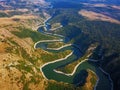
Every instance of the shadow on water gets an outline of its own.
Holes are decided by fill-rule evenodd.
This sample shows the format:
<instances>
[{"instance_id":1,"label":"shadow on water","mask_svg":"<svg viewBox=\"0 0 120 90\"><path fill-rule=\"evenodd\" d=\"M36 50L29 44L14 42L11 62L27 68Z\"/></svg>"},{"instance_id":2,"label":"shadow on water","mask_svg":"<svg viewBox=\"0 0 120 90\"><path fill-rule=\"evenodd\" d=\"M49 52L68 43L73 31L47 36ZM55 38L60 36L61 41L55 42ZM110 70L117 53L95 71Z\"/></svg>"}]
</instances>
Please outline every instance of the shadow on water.
<instances>
[{"instance_id":1,"label":"shadow on water","mask_svg":"<svg viewBox=\"0 0 120 90\"><path fill-rule=\"evenodd\" d=\"M73 84L78 87L79 86L81 86L85 84L86 83L86 79L88 75L88 72L85 70L81 70L78 74L77 73L73 79Z\"/></svg>"},{"instance_id":2,"label":"shadow on water","mask_svg":"<svg viewBox=\"0 0 120 90\"><path fill-rule=\"evenodd\" d=\"M104 73L97 67L96 66L96 71L95 72L98 76L99 77L99 81L96 87L96 90L112 90L111 86L112 87L111 85L111 81L109 80L109 76Z\"/></svg>"},{"instance_id":3,"label":"shadow on water","mask_svg":"<svg viewBox=\"0 0 120 90\"><path fill-rule=\"evenodd\" d=\"M40 26L42 27L39 27L37 31L43 33L44 33L44 26Z\"/></svg>"},{"instance_id":4,"label":"shadow on water","mask_svg":"<svg viewBox=\"0 0 120 90\"><path fill-rule=\"evenodd\" d=\"M76 75L72 77L74 77L73 80L73 84L76 86L80 86L85 84L87 76L88 76L88 74L86 70L90 69L91 71L95 72L96 76L97 74L98 80L96 84L95 89L96 90L112 90L112 83L109 77L106 73L103 73L105 72L101 70L99 66L99 63L97 62L88 61L84 62L78 66L78 67L75 73L77 73L73 75Z\"/></svg>"},{"instance_id":5,"label":"shadow on water","mask_svg":"<svg viewBox=\"0 0 120 90\"><path fill-rule=\"evenodd\" d=\"M112 88L112 83L110 79L109 80L109 76L105 73L104 74L104 70L103 72L101 68L100 70L99 62L96 62L88 61L89 64L93 66L94 66L95 70L93 70L96 74L98 78L99 82L98 80L97 84L95 88L97 88L94 90L112 90L112 89L111 86Z\"/></svg>"}]
</instances>

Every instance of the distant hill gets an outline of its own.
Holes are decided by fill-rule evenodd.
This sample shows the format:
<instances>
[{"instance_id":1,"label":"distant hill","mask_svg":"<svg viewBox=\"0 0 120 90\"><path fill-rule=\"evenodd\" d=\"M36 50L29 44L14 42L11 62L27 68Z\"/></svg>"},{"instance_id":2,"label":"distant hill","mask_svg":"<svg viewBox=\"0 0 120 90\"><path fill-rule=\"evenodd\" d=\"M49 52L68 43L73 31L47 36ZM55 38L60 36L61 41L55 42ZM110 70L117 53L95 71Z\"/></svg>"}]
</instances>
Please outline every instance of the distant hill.
<instances>
[{"instance_id":1,"label":"distant hill","mask_svg":"<svg viewBox=\"0 0 120 90\"><path fill-rule=\"evenodd\" d=\"M71 2L69 1L73 2L77 2L90 3L100 3L111 4L115 4L120 5L120 0L45 0L48 1L53 1L51 2L56 1L56 2L61 1L68 1Z\"/></svg>"}]
</instances>

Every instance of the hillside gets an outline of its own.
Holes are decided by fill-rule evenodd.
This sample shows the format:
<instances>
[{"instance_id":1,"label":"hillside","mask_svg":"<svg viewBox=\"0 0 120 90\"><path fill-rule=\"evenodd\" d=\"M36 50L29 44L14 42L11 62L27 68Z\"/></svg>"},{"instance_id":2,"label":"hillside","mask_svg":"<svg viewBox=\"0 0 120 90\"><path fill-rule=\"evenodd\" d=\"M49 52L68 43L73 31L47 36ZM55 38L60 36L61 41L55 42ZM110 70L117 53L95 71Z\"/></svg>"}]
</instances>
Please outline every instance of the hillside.
<instances>
[{"instance_id":1,"label":"hillside","mask_svg":"<svg viewBox=\"0 0 120 90\"><path fill-rule=\"evenodd\" d=\"M69 2L73 2L86 3L98 3L111 4L120 5L120 0L69 0ZM47 0L45 1L54 2L58 2L58 0ZM59 0L62 1L68 2L68 0Z\"/></svg>"},{"instance_id":2,"label":"hillside","mask_svg":"<svg viewBox=\"0 0 120 90\"><path fill-rule=\"evenodd\" d=\"M111 77L114 83L114 90L119 90L119 84L120 76L119 78L120 72L119 74L120 68L119 70L120 62L120 46L119 48L120 40L120 36L119 38L120 32L120 24L115 22L114 21L114 20L118 20L119 23L119 16L117 13L120 10L117 8L113 8L115 7L111 5L93 4L80 4L76 3L56 2L54 7L54 11L56 11L56 15L54 17L50 22L51 24L54 23L60 23L64 25L64 27L59 30L55 31L54 32L54 33L58 33L63 35L67 37L69 37L70 41L76 44L80 45L83 51L87 49L90 44L93 43L97 42L100 44L100 48L96 49L96 52L91 57L95 59L99 59L100 63L101 63L100 66L111 75ZM76 6L74 7L72 9L72 6ZM115 15L115 13L116 14L116 18ZM62 6L63 5L65 6ZM114 12L115 11L117 12ZM99 54L100 53L102 54Z\"/></svg>"},{"instance_id":3,"label":"hillside","mask_svg":"<svg viewBox=\"0 0 120 90\"><path fill-rule=\"evenodd\" d=\"M106 79L107 75L103 73L100 73L99 68L102 68L104 72L107 72L110 76L113 82L113 86L114 90L120 90L119 80L120 82L120 44L120 11L119 0L75 0L70 0L68 3L68 0L46 0L47 2L43 0L35 0L34 2L31 0L28 1L24 0L0 0L0 81L1 79L0 86L0 90L94 90L97 86L99 79L100 81L100 85L106 85L107 80ZM73 83L67 83L63 81L59 81L52 79L46 79L41 70L41 67L51 62L53 65L46 72L50 72L51 68L58 63L53 63L54 61L63 59L70 55L73 51L73 56L66 58L70 60L77 57L77 59L68 63L64 63L51 71L55 71L55 75L48 75L53 77L57 77L56 73L57 71L58 77L62 73L66 75L65 77L75 70L76 66L80 66L77 70L77 73L73 79ZM103 90L103 88L107 90L106 87L100 87L95 90ZM51 40L60 40L63 39L63 42L54 42ZM46 30L47 25L48 24L50 30ZM76 50L73 46L76 45L78 50ZM83 69L87 67L90 67L91 69ZM47 18L48 20L47 24L46 23L45 22ZM85 61L85 65L81 63ZM43 32L40 31L42 27ZM83 68L80 72L78 70ZM79 56L78 51L81 53ZM49 20L50 16L53 16ZM37 44L39 48L36 48ZM53 50L57 48L59 50ZM86 61L90 59L92 61ZM71 74L68 78L72 76ZM58 80L62 78L61 76ZM67 80L66 78L63 80ZM78 84L75 83L78 82Z\"/></svg>"},{"instance_id":4,"label":"hillside","mask_svg":"<svg viewBox=\"0 0 120 90\"><path fill-rule=\"evenodd\" d=\"M44 20L48 17L44 16L45 12L40 10L39 12L35 10L33 10L37 8L32 8L32 10L23 6L22 8L16 5L15 4L16 9L13 9L13 6L9 5L7 5L12 7L8 9L8 8L3 7L1 8L0 13L2 13L0 17L0 65L0 81L1 79L0 85L0 89L3 90L51 90L61 90L65 89L68 90L72 90L74 89L79 90L91 87L91 90L94 88L97 78L95 74L94 73L90 71L86 71L88 74L86 81L89 84L86 84L80 87L76 87L72 84L65 83L61 82L57 82L53 80L46 80L43 76L41 71L40 73L40 67L45 63L59 59L64 57L70 53L72 51L67 50L62 52L56 53L51 53L46 51L42 49L35 49L34 46L35 43L41 40L54 39L58 39L58 37L53 36L45 35L39 32L37 32L38 27L43 24ZM57 42L54 46L59 47ZM54 45L50 44L49 47L52 45L52 46ZM93 79L93 81L90 80Z\"/></svg>"}]
</instances>

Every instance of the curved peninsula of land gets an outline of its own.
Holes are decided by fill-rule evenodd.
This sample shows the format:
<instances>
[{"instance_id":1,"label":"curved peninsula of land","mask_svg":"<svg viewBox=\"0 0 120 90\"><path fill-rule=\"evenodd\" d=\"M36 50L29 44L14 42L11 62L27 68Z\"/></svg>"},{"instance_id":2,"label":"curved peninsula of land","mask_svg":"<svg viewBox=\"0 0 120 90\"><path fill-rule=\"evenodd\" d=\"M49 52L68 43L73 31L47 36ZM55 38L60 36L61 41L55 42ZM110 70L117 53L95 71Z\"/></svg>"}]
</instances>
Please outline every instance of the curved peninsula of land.
<instances>
[{"instance_id":1,"label":"curved peninsula of land","mask_svg":"<svg viewBox=\"0 0 120 90\"><path fill-rule=\"evenodd\" d=\"M60 71L57 71L57 68L59 68L68 64L74 61L79 59L82 55L81 51L77 45L71 44L67 44L58 48L48 48L44 46L44 43L64 42L64 36L56 34L55 35L56 36L60 37L60 39L54 40L47 40L37 41L39 42L35 43L34 47L35 49L38 48L42 48L42 49L47 51L49 52L53 52L55 53L60 52L64 50L71 50L73 51L69 54L64 58L63 58L46 63L42 66L40 68L40 72L41 70L42 74L44 77L45 78L49 80L51 79L60 82L70 83L76 85L76 86L81 84L86 78L86 70L88 70L88 69L95 73L97 75L98 79L94 89L97 90L103 90L101 89L108 90L113 90L113 86L112 81L109 74L107 73L97 65L95 64L96 60L92 59L86 59L82 61L78 64L77 64L72 73L68 74ZM54 34L46 32L50 29L47 28L48 20L50 20L52 17L48 19L44 22L44 25L46 29L44 32L44 30L40 33L43 33L49 35L54 35ZM78 80L75 79L77 78Z\"/></svg>"}]
</instances>

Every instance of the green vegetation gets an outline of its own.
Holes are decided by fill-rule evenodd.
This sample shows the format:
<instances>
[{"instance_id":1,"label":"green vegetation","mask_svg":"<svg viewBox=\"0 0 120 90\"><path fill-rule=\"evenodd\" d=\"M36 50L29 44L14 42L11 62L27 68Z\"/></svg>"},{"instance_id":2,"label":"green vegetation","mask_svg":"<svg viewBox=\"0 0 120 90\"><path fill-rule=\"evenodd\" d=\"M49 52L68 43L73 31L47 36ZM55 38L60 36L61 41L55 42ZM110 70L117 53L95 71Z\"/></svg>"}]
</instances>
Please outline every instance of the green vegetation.
<instances>
[{"instance_id":1,"label":"green vegetation","mask_svg":"<svg viewBox=\"0 0 120 90\"><path fill-rule=\"evenodd\" d=\"M54 39L56 38L52 36L48 36L40 33L36 31L34 31L30 29L23 27L19 27L17 28L21 31L13 31L12 33L21 38L25 38L29 37L35 42L37 42L41 40L47 40L49 38L50 39Z\"/></svg>"},{"instance_id":2,"label":"green vegetation","mask_svg":"<svg viewBox=\"0 0 120 90\"><path fill-rule=\"evenodd\" d=\"M88 56L91 55L89 54L93 52L86 52L85 54L76 61L73 62L63 67L57 68L58 71L61 71L65 73L72 73L75 68L78 64L86 59L90 59L89 58Z\"/></svg>"},{"instance_id":3,"label":"green vegetation","mask_svg":"<svg viewBox=\"0 0 120 90\"><path fill-rule=\"evenodd\" d=\"M8 14L4 13L5 12L0 12L0 17L8 17Z\"/></svg>"},{"instance_id":4,"label":"green vegetation","mask_svg":"<svg viewBox=\"0 0 120 90\"><path fill-rule=\"evenodd\" d=\"M39 67L40 69L40 65L39 60L43 60L41 62L45 63L46 62L47 62L60 58L64 57L72 51L66 50L65 52L57 53L58 54L50 53L51 54L44 53L37 56L35 54L34 56L35 52L31 57L26 51L27 50L25 50L15 42L12 40L12 38L8 39L11 46L10 49L7 49L8 52L11 53L15 54L21 57L21 60L19 60L17 65L12 65L7 68L12 67L14 67L20 71L21 73L22 71L22 75L18 83L23 83L23 90L29 90L29 86L31 83L35 84L35 85L39 83L42 77L37 73L36 75L33 68L35 68L37 72L40 72ZM39 51L43 51L39 49L38 49L34 51L39 53ZM27 76L27 75L29 75L27 74L33 75L29 77L29 81Z\"/></svg>"},{"instance_id":5,"label":"green vegetation","mask_svg":"<svg viewBox=\"0 0 120 90\"><path fill-rule=\"evenodd\" d=\"M25 72L33 73L32 68L32 66L28 65L27 66L25 61L19 61L20 64L16 65L16 68L21 71L22 70L27 71Z\"/></svg>"},{"instance_id":6,"label":"green vegetation","mask_svg":"<svg viewBox=\"0 0 120 90\"><path fill-rule=\"evenodd\" d=\"M62 42L55 42L53 43L48 43L47 48L58 48L64 45L66 45Z\"/></svg>"},{"instance_id":7,"label":"green vegetation","mask_svg":"<svg viewBox=\"0 0 120 90\"><path fill-rule=\"evenodd\" d=\"M46 90L74 90L75 87L72 85L61 83L53 81L49 81L48 83L48 87L47 85Z\"/></svg>"},{"instance_id":8,"label":"green vegetation","mask_svg":"<svg viewBox=\"0 0 120 90\"><path fill-rule=\"evenodd\" d=\"M71 50L65 50L67 51L57 53L45 54L41 54L41 59L42 59L44 63L52 61L66 57L66 55L70 54Z\"/></svg>"},{"instance_id":9,"label":"green vegetation","mask_svg":"<svg viewBox=\"0 0 120 90\"><path fill-rule=\"evenodd\" d=\"M26 51L27 50L25 50L14 41L13 42L12 38L8 38L7 41L10 45L10 47L6 48L6 52L9 53L13 54L14 56L14 54L22 58L16 62L18 63L16 65L12 64L12 65L6 67L8 71L9 70L11 70L8 68L13 68L11 67L15 68L21 72L22 74L20 78L19 80L18 78L18 83L22 83L23 85L23 90L29 90L29 84L34 83L34 84L38 84L40 81L42 77L39 75L40 71L39 70L39 66L37 66L37 64L40 65L38 61L39 59L40 61L40 57L38 55L37 57L34 55L30 56ZM36 74L34 70L37 70L35 71L39 73ZM27 76L29 73L31 76ZM29 79L27 78L29 77Z\"/></svg>"},{"instance_id":10,"label":"green vegetation","mask_svg":"<svg viewBox=\"0 0 120 90\"><path fill-rule=\"evenodd\" d=\"M108 56L113 53L115 52L120 53L120 38L119 33L120 25L112 23L100 21L90 21L78 14L78 11L82 8L79 8L79 10L75 9L70 9L70 7L68 11L68 9L61 9L57 8L56 11L57 12L59 12L59 14L54 17L50 22L52 23L56 23L59 22L63 23L63 21L69 22L61 29L56 31L55 32L63 35L71 39L73 43L80 44L82 48L86 47L86 48L82 50L86 50L87 48L91 43L98 42L102 45L103 48L107 49L106 54Z\"/></svg>"},{"instance_id":11,"label":"green vegetation","mask_svg":"<svg viewBox=\"0 0 120 90\"><path fill-rule=\"evenodd\" d=\"M9 11L8 13L9 17L16 15L21 15L25 14L25 12L19 11Z\"/></svg>"},{"instance_id":12,"label":"green vegetation","mask_svg":"<svg viewBox=\"0 0 120 90\"><path fill-rule=\"evenodd\" d=\"M12 11L8 11L7 13L3 11L0 11L0 17L11 17L15 15L20 15L27 14L29 12L25 12L14 10L10 10Z\"/></svg>"},{"instance_id":13,"label":"green vegetation","mask_svg":"<svg viewBox=\"0 0 120 90\"><path fill-rule=\"evenodd\" d=\"M96 79L95 78L91 78L90 81L94 86L96 83Z\"/></svg>"},{"instance_id":14,"label":"green vegetation","mask_svg":"<svg viewBox=\"0 0 120 90\"><path fill-rule=\"evenodd\" d=\"M72 73L76 66L78 64L83 60L85 59L80 58L82 59L80 59L69 64L63 67L58 68L58 69L56 70L61 71L65 73Z\"/></svg>"},{"instance_id":15,"label":"green vegetation","mask_svg":"<svg viewBox=\"0 0 120 90\"><path fill-rule=\"evenodd\" d=\"M70 85L61 84L55 83L49 83L46 89L47 90L76 90L74 86ZM77 88L77 90L78 90L78 89Z\"/></svg>"},{"instance_id":16,"label":"green vegetation","mask_svg":"<svg viewBox=\"0 0 120 90\"><path fill-rule=\"evenodd\" d=\"M94 87L96 83L97 79L96 75L89 70L87 70L88 74L87 78L85 82L86 82L86 84L78 86L77 87L71 84L60 82L58 82L50 80L48 82L48 86L47 84L46 90L89 90L87 89L92 90L93 90ZM88 86L89 86L89 87L88 88Z\"/></svg>"}]
</instances>

